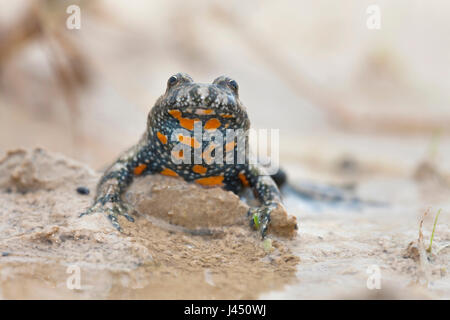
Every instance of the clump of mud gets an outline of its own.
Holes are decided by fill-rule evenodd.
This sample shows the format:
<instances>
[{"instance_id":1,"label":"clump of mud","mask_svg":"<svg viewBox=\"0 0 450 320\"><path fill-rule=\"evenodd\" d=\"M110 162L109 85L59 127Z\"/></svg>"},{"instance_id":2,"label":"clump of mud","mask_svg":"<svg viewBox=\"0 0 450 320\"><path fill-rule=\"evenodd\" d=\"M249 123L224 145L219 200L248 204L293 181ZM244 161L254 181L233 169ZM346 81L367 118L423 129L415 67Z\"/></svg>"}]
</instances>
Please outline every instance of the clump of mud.
<instances>
[{"instance_id":1,"label":"clump of mud","mask_svg":"<svg viewBox=\"0 0 450 320\"><path fill-rule=\"evenodd\" d=\"M131 185L124 198L131 204L133 208L140 213L159 218L172 224L184 227L190 230L204 230L233 225L243 225L247 219L246 218L249 207L240 200L239 197L230 192L225 192L218 188L206 188L190 183L186 183L179 178L168 177L160 175L150 175L145 177L139 178Z\"/></svg>"},{"instance_id":2,"label":"clump of mud","mask_svg":"<svg viewBox=\"0 0 450 320\"><path fill-rule=\"evenodd\" d=\"M8 152L0 162L0 298L189 298L198 299L257 298L261 293L279 289L295 280L296 266L299 260L287 247L288 240L273 238L271 250L265 249L257 232L251 230L245 220L247 206L234 194L218 189L205 190L181 180L157 176L150 176L137 179L128 192L126 197L136 205L135 224L120 218L124 233L117 232L102 213L79 218L79 214L92 203L93 192L88 196L75 192L80 185L94 190L100 175L85 166L62 156L49 153L41 149L31 151L19 150ZM296 222L281 209L275 216L272 232L291 236Z\"/></svg>"},{"instance_id":3,"label":"clump of mud","mask_svg":"<svg viewBox=\"0 0 450 320\"><path fill-rule=\"evenodd\" d=\"M138 178L130 187L125 198L136 211L148 217L157 217L173 225L181 226L188 232L195 234L210 234L223 232L223 226L243 226L249 224L250 219L247 215L249 208L239 197L230 191L226 192L220 188L205 188L196 184L186 182L180 178L176 178L159 175L150 175L145 177ZM276 235L293 238L296 234L296 218L288 215L285 209L280 206L274 210L271 216L271 222L268 232Z\"/></svg>"}]
</instances>

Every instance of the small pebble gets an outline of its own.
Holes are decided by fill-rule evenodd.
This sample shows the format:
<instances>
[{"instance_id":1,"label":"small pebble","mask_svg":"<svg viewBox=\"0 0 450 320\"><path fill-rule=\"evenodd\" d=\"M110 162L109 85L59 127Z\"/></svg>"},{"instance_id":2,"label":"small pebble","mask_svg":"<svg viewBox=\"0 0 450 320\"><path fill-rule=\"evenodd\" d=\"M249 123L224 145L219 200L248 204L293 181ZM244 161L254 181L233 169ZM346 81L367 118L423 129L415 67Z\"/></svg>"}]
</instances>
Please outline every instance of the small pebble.
<instances>
[{"instance_id":1,"label":"small pebble","mask_svg":"<svg viewBox=\"0 0 450 320\"><path fill-rule=\"evenodd\" d=\"M83 195L87 195L91 192L90 191L87 187L78 187L76 190L79 194Z\"/></svg>"}]
</instances>

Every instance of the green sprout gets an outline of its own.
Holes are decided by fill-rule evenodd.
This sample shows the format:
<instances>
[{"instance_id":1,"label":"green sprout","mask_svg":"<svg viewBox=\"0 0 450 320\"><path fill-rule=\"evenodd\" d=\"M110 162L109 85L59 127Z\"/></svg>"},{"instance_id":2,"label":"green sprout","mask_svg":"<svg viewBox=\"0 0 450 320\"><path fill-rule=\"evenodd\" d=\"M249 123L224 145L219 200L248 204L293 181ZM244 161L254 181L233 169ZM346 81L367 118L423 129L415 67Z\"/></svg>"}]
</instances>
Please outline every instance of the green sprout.
<instances>
[{"instance_id":1,"label":"green sprout","mask_svg":"<svg viewBox=\"0 0 450 320\"><path fill-rule=\"evenodd\" d=\"M259 217L257 213L256 212L253 216L253 221L256 228L257 229L259 229L260 222L259 221Z\"/></svg>"},{"instance_id":2,"label":"green sprout","mask_svg":"<svg viewBox=\"0 0 450 320\"><path fill-rule=\"evenodd\" d=\"M436 227L438 218L442 210L443 209L439 209L436 215L434 222L434 224L431 236L430 241L429 247L427 248L427 252L431 253L432 249L432 244L434 237Z\"/></svg>"}]
</instances>

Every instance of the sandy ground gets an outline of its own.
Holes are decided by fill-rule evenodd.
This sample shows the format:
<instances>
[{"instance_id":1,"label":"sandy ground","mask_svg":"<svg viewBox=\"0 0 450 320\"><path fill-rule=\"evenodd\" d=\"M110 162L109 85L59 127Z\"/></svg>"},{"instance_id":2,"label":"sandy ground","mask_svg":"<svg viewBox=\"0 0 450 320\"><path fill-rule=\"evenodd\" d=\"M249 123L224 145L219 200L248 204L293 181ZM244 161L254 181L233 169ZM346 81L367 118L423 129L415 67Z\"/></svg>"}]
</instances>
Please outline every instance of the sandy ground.
<instances>
[{"instance_id":1,"label":"sandy ground","mask_svg":"<svg viewBox=\"0 0 450 320\"><path fill-rule=\"evenodd\" d=\"M445 213L439 220L431 255L424 252L430 237L430 216L425 222L423 229L424 239L419 243L419 220L404 212L410 208L383 205L379 207L365 206L356 209L333 207L320 212L292 194L284 200L290 212L296 214L300 222L297 236L291 239L269 235L273 244L269 248L243 220L247 206L234 195L217 188L208 190L173 178L150 176L137 179L125 197L137 208L135 224L121 219L125 233L114 231L107 219L101 214L78 218L79 213L91 203L92 196L78 194L75 189L81 185L93 190L99 175L84 165L62 156L36 149L32 151L19 150L8 152L0 162L0 200L2 204L0 215L0 280L0 292L3 298L146 298L153 299L176 298L230 299L281 298L449 298L450 230L448 226L449 217ZM80 276L80 287L73 289L73 281L74 269ZM372 282L373 271L379 274L379 281ZM190 221L185 213L197 211ZM189 194L190 202L184 202L182 194ZM397 182L390 182L392 189Z\"/></svg>"},{"instance_id":2,"label":"sandy ground","mask_svg":"<svg viewBox=\"0 0 450 320\"><path fill-rule=\"evenodd\" d=\"M216 188L206 190L178 179L156 176L150 176L138 179L126 196L138 211L135 224L121 219L125 233L115 231L105 216L100 214L79 218L79 214L90 204L92 196L82 196L75 191L78 186L85 186L94 191L99 176L79 163L37 149L31 152L21 150L10 152L0 163L1 208L0 219L1 240L0 291L2 298L93 298L206 299L257 298L261 292L282 288L284 284L295 281L295 267L299 260L287 246L288 240L273 239L271 245L266 246L244 220L248 207L233 194ZM78 290L69 290L66 284L70 275L65 272L79 267L81 286ZM283 231L290 222L290 231L294 232L295 220L280 224ZM185 213L193 212L191 220L186 218ZM278 228L276 222L272 229Z\"/></svg>"}]
</instances>

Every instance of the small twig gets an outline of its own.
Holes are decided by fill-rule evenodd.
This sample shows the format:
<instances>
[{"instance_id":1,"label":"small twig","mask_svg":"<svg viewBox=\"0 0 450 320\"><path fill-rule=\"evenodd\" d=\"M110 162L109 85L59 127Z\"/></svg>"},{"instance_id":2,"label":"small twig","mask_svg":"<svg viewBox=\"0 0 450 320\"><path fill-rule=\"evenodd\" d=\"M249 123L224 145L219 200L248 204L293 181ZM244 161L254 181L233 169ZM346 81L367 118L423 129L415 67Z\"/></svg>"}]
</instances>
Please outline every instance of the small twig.
<instances>
[{"instance_id":1,"label":"small twig","mask_svg":"<svg viewBox=\"0 0 450 320\"><path fill-rule=\"evenodd\" d=\"M423 215L420 221L419 228L419 233L418 244L417 248L419 252L419 258L420 268L423 275L425 279L427 286L431 278L430 269L429 267L427 254L425 248L424 250L423 238L422 227L423 229L423 224L425 217L429 214L430 210L430 208L428 208Z\"/></svg>"},{"instance_id":2,"label":"small twig","mask_svg":"<svg viewBox=\"0 0 450 320\"><path fill-rule=\"evenodd\" d=\"M422 232L423 224L425 217L429 214L430 210L430 208L428 208L423 214L419 224L419 236L418 240L419 244L423 243L423 234Z\"/></svg>"}]
</instances>

